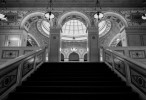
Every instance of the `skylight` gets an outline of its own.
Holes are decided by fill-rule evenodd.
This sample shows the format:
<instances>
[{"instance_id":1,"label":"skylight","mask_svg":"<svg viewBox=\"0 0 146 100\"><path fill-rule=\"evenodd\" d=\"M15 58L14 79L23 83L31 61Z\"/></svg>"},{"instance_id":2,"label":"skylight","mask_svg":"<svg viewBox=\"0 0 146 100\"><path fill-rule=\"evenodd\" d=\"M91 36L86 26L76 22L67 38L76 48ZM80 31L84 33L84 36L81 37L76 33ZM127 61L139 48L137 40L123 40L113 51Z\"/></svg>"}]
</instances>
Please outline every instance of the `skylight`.
<instances>
[{"instance_id":1,"label":"skylight","mask_svg":"<svg viewBox=\"0 0 146 100\"><path fill-rule=\"evenodd\" d=\"M81 38L86 36L86 38L87 38L86 34L87 36L86 27L81 21L74 19L72 20L70 20L63 25L62 30L62 34L61 35L63 39L67 38L70 39L68 38L72 39L74 37L75 38L82 39L84 38Z\"/></svg>"}]
</instances>

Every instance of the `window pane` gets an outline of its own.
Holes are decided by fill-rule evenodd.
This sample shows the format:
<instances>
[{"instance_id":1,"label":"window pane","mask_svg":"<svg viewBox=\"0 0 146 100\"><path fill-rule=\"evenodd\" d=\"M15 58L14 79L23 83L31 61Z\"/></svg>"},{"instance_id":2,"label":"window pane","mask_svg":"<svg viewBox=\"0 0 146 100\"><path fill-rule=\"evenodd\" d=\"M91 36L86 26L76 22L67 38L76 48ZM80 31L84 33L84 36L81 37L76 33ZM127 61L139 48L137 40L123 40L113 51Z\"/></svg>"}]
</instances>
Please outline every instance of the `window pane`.
<instances>
[{"instance_id":1,"label":"window pane","mask_svg":"<svg viewBox=\"0 0 146 100\"><path fill-rule=\"evenodd\" d=\"M69 28L68 24L65 29L69 29Z\"/></svg>"},{"instance_id":2,"label":"window pane","mask_svg":"<svg viewBox=\"0 0 146 100\"><path fill-rule=\"evenodd\" d=\"M80 37L87 34L86 31L86 26L84 25L85 24L78 20L73 19L75 20L70 20L64 24L62 28L63 28L63 31L62 36L63 34L67 36L68 34L69 37L67 38L70 38L74 36L79 36ZM80 39L82 39L81 37Z\"/></svg>"}]
</instances>

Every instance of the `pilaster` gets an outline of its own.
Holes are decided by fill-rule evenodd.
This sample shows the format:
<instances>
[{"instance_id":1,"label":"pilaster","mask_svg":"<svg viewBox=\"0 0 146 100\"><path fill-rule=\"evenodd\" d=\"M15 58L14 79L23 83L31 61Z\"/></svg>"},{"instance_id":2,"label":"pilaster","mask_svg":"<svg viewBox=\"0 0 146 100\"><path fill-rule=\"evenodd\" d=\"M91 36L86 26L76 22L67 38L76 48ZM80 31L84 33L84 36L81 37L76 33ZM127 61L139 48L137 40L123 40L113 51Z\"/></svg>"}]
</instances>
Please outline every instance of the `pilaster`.
<instances>
[{"instance_id":1,"label":"pilaster","mask_svg":"<svg viewBox=\"0 0 146 100\"><path fill-rule=\"evenodd\" d=\"M99 33L98 28L94 27L89 27L88 30L88 41L89 55L89 62L99 62L100 61L99 50L99 42L98 44L99 38Z\"/></svg>"},{"instance_id":2,"label":"pilaster","mask_svg":"<svg viewBox=\"0 0 146 100\"><path fill-rule=\"evenodd\" d=\"M49 46L50 44L49 48L50 46L49 53L49 62L59 62L60 50L59 52L60 44L60 28L50 28L50 42Z\"/></svg>"}]
</instances>

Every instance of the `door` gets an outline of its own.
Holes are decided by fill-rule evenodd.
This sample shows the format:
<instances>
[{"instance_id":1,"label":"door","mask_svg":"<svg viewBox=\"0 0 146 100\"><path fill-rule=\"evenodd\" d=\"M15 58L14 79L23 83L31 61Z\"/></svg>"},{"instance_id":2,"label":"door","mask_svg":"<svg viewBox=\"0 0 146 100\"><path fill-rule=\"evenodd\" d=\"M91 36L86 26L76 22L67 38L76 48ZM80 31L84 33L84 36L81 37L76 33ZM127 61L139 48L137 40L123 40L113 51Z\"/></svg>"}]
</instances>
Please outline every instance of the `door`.
<instances>
[{"instance_id":1,"label":"door","mask_svg":"<svg viewBox=\"0 0 146 100\"><path fill-rule=\"evenodd\" d=\"M77 53L73 52L69 55L69 61L79 61L79 55Z\"/></svg>"}]
</instances>

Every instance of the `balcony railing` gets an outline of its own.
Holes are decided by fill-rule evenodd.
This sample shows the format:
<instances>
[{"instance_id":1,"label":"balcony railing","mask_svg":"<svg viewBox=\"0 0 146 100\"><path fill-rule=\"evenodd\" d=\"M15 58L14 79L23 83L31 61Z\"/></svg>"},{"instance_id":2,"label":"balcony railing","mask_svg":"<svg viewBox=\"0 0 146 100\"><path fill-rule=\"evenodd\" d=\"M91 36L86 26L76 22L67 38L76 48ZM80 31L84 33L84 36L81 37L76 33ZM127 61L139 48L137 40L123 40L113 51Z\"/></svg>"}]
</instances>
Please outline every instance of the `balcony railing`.
<instances>
[{"instance_id":1,"label":"balcony railing","mask_svg":"<svg viewBox=\"0 0 146 100\"><path fill-rule=\"evenodd\" d=\"M33 51L25 55L22 55L14 59L10 60L5 63L1 65L0 66L0 100L1 100L5 97L11 92L18 86L21 85L22 81L23 81L29 76L44 62L45 62L46 54L46 49L48 48L44 47L35 51Z\"/></svg>"},{"instance_id":2,"label":"balcony railing","mask_svg":"<svg viewBox=\"0 0 146 100\"><path fill-rule=\"evenodd\" d=\"M35 51L41 49L41 47L0 47L0 56L1 54L0 59L0 65L10 60L18 57L24 55L33 51Z\"/></svg>"},{"instance_id":3,"label":"balcony railing","mask_svg":"<svg viewBox=\"0 0 146 100\"><path fill-rule=\"evenodd\" d=\"M111 69L113 71L123 80L127 83L127 85L132 87L132 89L140 94L140 98L141 97L145 100L146 100L146 65L143 63L134 59L130 58L120 54L119 53L115 51L110 49L111 48L101 48L102 54L103 59L102 59Z\"/></svg>"}]
</instances>

